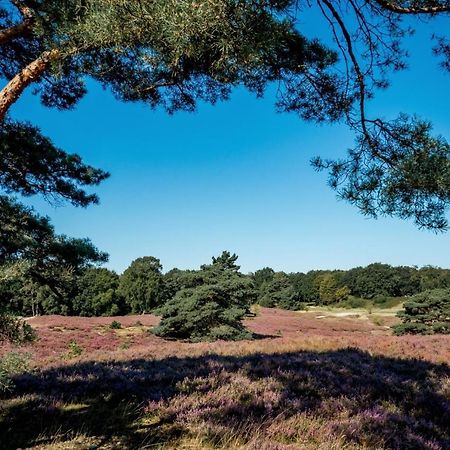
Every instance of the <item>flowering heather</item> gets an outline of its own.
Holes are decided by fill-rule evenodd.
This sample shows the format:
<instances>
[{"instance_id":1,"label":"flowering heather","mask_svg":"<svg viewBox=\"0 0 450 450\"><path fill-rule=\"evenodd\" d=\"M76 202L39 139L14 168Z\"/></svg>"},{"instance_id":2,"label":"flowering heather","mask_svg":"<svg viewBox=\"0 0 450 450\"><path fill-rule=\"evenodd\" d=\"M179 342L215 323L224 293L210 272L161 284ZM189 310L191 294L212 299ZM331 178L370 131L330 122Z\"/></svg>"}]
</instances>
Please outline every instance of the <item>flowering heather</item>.
<instances>
[{"instance_id":1,"label":"flowering heather","mask_svg":"<svg viewBox=\"0 0 450 450\"><path fill-rule=\"evenodd\" d=\"M450 336L393 336L386 324L393 324L396 319L386 318L383 325L367 317L318 317L317 313L296 313L278 310L262 309L259 316L247 322L247 326L260 335L260 339L242 342L188 343L161 340L147 331L159 321L155 316L132 316L116 318L90 318L42 317L31 320L41 339L25 350L34 355L35 370L14 377L15 390L4 394L0 409L0 435L5 442L1 448L78 448L257 449L276 450L299 449L417 449L442 450L450 447ZM75 341L83 350L81 356L68 360L60 359L70 341ZM108 328L113 319L121 322L123 328L115 330Z\"/></svg>"}]
</instances>

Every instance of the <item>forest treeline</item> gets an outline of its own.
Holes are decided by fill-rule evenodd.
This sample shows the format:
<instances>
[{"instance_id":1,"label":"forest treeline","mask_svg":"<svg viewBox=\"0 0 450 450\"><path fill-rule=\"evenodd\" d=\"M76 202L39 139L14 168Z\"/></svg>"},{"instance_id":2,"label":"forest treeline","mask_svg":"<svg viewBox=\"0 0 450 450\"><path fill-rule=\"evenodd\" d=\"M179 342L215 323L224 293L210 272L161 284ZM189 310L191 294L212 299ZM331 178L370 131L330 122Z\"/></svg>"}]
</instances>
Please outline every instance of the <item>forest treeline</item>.
<instances>
[{"instance_id":1,"label":"forest treeline","mask_svg":"<svg viewBox=\"0 0 450 450\"><path fill-rule=\"evenodd\" d=\"M427 266L421 268L377 263L345 270L315 270L304 273L287 273L266 267L249 274L243 274L235 264L237 256L225 251L221 256L213 259L213 264L201 266L198 270L181 270L176 268L164 273L159 259L150 256L138 258L120 275L106 268L92 267L75 272L65 271L64 276L59 276L57 284L39 282L19 276L0 277L0 305L4 313L26 316L41 314L53 314L91 316L109 316L133 313L149 313L165 305L177 296L189 297L189 290L203 286L225 286L232 279L222 280L221 273L213 270L222 264L222 269L234 275L234 289L245 299L245 303L294 310L299 310L311 305L338 305L346 307L389 306L400 302L399 298L408 297L428 290L450 288L450 269ZM0 274L9 270L8 265L0 268Z\"/></svg>"}]
</instances>

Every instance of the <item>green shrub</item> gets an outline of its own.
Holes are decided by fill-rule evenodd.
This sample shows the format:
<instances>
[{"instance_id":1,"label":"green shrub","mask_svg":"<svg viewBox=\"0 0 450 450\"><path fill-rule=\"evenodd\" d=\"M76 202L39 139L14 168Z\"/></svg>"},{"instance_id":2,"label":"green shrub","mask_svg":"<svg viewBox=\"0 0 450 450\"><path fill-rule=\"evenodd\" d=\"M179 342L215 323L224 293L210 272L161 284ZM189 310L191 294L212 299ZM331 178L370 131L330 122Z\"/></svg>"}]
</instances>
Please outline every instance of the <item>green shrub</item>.
<instances>
[{"instance_id":1,"label":"green shrub","mask_svg":"<svg viewBox=\"0 0 450 450\"><path fill-rule=\"evenodd\" d=\"M289 310L302 310L306 308L298 292L295 290L291 280L288 275L283 272L279 272L277 273L273 273L271 278L260 285L258 302L259 306L271 308L276 307Z\"/></svg>"},{"instance_id":2,"label":"green shrub","mask_svg":"<svg viewBox=\"0 0 450 450\"><path fill-rule=\"evenodd\" d=\"M396 306L403 301L403 297L396 297L384 296L380 295L373 298L373 303L375 307L380 308L391 308L395 306Z\"/></svg>"},{"instance_id":3,"label":"green shrub","mask_svg":"<svg viewBox=\"0 0 450 450\"><path fill-rule=\"evenodd\" d=\"M63 354L62 357L64 359L69 359L77 357L81 355L83 351L83 350L76 341L73 340L69 343L68 347L68 351Z\"/></svg>"},{"instance_id":4,"label":"green shrub","mask_svg":"<svg viewBox=\"0 0 450 450\"><path fill-rule=\"evenodd\" d=\"M294 298L295 297L290 297L280 300L280 301L277 306L282 309L284 309L294 311L302 311L307 310L306 304L303 302Z\"/></svg>"},{"instance_id":5,"label":"green shrub","mask_svg":"<svg viewBox=\"0 0 450 450\"><path fill-rule=\"evenodd\" d=\"M276 304L274 299L269 295L264 295L263 297L258 300L258 302L259 306L268 308L272 308L276 307Z\"/></svg>"},{"instance_id":6,"label":"green shrub","mask_svg":"<svg viewBox=\"0 0 450 450\"><path fill-rule=\"evenodd\" d=\"M404 303L404 310L399 312L398 315L402 320L403 323L394 327L394 333L398 335L403 334L450 334L450 289L433 289L415 295L408 301Z\"/></svg>"},{"instance_id":7,"label":"green shrub","mask_svg":"<svg viewBox=\"0 0 450 450\"><path fill-rule=\"evenodd\" d=\"M394 334L398 335L411 334L423 334L421 335L429 334L429 328L427 325L419 323L403 323L401 324L393 326Z\"/></svg>"},{"instance_id":8,"label":"green shrub","mask_svg":"<svg viewBox=\"0 0 450 450\"><path fill-rule=\"evenodd\" d=\"M115 320L113 320L110 325L109 327L112 329L121 329L122 327L121 323Z\"/></svg>"},{"instance_id":9,"label":"green shrub","mask_svg":"<svg viewBox=\"0 0 450 450\"><path fill-rule=\"evenodd\" d=\"M37 336L35 332L31 326L25 321L16 317L4 314L0 314L0 342L5 341L17 344L21 344L31 342L36 340Z\"/></svg>"},{"instance_id":10,"label":"green shrub","mask_svg":"<svg viewBox=\"0 0 450 450\"><path fill-rule=\"evenodd\" d=\"M11 377L15 374L26 371L29 366L30 355L27 353L10 352L0 358L0 392L8 391L12 389L14 385Z\"/></svg>"},{"instance_id":11,"label":"green shrub","mask_svg":"<svg viewBox=\"0 0 450 450\"><path fill-rule=\"evenodd\" d=\"M352 297L347 300L347 304L348 304L350 308L365 308L367 305L367 301L364 299L356 297Z\"/></svg>"}]
</instances>

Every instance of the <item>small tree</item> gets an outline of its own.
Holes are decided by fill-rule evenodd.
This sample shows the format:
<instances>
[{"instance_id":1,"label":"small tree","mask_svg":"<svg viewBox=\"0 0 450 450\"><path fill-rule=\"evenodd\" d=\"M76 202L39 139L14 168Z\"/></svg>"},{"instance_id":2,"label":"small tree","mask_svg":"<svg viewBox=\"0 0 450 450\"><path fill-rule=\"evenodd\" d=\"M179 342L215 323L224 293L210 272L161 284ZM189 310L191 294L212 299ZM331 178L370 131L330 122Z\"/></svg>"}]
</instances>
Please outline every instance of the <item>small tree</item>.
<instances>
[{"instance_id":1,"label":"small tree","mask_svg":"<svg viewBox=\"0 0 450 450\"><path fill-rule=\"evenodd\" d=\"M153 330L158 336L179 339L186 339L192 341L211 341L219 339L230 340L248 339L252 337L252 333L246 330L241 321L250 311L250 306L256 299L256 293L252 280L248 277L238 272L238 267L234 263L238 257L224 252L220 258L213 258L213 264L202 266L201 270L190 276L190 281L195 280L195 286L182 288L177 294L156 312L162 316L161 324Z\"/></svg>"},{"instance_id":2,"label":"small tree","mask_svg":"<svg viewBox=\"0 0 450 450\"><path fill-rule=\"evenodd\" d=\"M432 334L437 333L450 334L450 289L433 289L417 294L404 304L404 311L399 312L398 315L402 319L403 323L394 327L394 332L399 335L404 334Z\"/></svg>"},{"instance_id":3,"label":"small tree","mask_svg":"<svg viewBox=\"0 0 450 450\"><path fill-rule=\"evenodd\" d=\"M163 279L161 271L162 269L159 259L149 256L139 258L133 261L120 278L118 293L124 297L126 303L134 313L142 313L150 311L160 305L163 295Z\"/></svg>"}]
</instances>

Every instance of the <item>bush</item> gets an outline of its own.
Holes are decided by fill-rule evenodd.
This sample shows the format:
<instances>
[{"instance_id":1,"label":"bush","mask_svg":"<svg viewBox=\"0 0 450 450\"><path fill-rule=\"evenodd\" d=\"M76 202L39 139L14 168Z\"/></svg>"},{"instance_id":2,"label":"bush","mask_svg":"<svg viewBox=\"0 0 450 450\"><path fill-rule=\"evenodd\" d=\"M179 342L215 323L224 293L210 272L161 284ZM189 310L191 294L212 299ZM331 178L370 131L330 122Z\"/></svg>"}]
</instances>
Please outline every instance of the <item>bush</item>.
<instances>
[{"instance_id":1,"label":"bush","mask_svg":"<svg viewBox=\"0 0 450 450\"><path fill-rule=\"evenodd\" d=\"M400 297L378 296L373 299L373 304L378 308L391 308L398 305L398 304L402 302L403 298L401 297Z\"/></svg>"},{"instance_id":2,"label":"bush","mask_svg":"<svg viewBox=\"0 0 450 450\"><path fill-rule=\"evenodd\" d=\"M258 301L258 305L262 307L271 308L277 307L274 299L269 295L265 295L260 299Z\"/></svg>"},{"instance_id":3,"label":"bush","mask_svg":"<svg viewBox=\"0 0 450 450\"><path fill-rule=\"evenodd\" d=\"M109 327L112 329L121 329L122 327L121 323L115 320L113 320L110 325Z\"/></svg>"},{"instance_id":4,"label":"bush","mask_svg":"<svg viewBox=\"0 0 450 450\"><path fill-rule=\"evenodd\" d=\"M0 392L10 391L13 387L12 375L22 372L26 371L28 369L30 356L28 353L24 353L10 352L3 356L0 360Z\"/></svg>"},{"instance_id":5,"label":"bush","mask_svg":"<svg viewBox=\"0 0 450 450\"><path fill-rule=\"evenodd\" d=\"M364 299L358 297L354 297L350 296L346 301L339 305L348 308L353 309L360 308L366 308L368 304L368 301Z\"/></svg>"},{"instance_id":6,"label":"bush","mask_svg":"<svg viewBox=\"0 0 450 450\"><path fill-rule=\"evenodd\" d=\"M17 344L22 344L30 342L36 340L37 336L35 332L31 326L25 321L16 317L4 314L0 314L0 342L5 341Z\"/></svg>"},{"instance_id":7,"label":"bush","mask_svg":"<svg viewBox=\"0 0 450 450\"><path fill-rule=\"evenodd\" d=\"M399 312L398 316L402 319L403 323L394 327L394 333L398 335L403 334L450 334L450 289L435 289L414 295L409 301L404 303L404 310Z\"/></svg>"},{"instance_id":8,"label":"bush","mask_svg":"<svg viewBox=\"0 0 450 450\"><path fill-rule=\"evenodd\" d=\"M278 272L273 274L270 280L262 283L260 287L260 293L258 301L259 306L271 308L276 307L288 310L304 310L305 306L300 295L296 292L288 275L282 272Z\"/></svg>"},{"instance_id":9,"label":"bush","mask_svg":"<svg viewBox=\"0 0 450 450\"><path fill-rule=\"evenodd\" d=\"M62 357L64 359L69 359L77 357L81 355L83 351L83 350L76 341L73 340L69 342L68 351L63 354Z\"/></svg>"},{"instance_id":10,"label":"bush","mask_svg":"<svg viewBox=\"0 0 450 450\"><path fill-rule=\"evenodd\" d=\"M281 300L278 304L278 308L294 311L303 311L307 310L306 304L303 302L299 300L294 297L289 297Z\"/></svg>"},{"instance_id":11,"label":"bush","mask_svg":"<svg viewBox=\"0 0 450 450\"><path fill-rule=\"evenodd\" d=\"M76 285L76 294L72 302L72 307L74 314L82 316L112 316L119 315L129 312L125 304L124 298L117 292L119 284L119 277L116 273L105 268L95 268L91 267L84 270L82 274L77 278Z\"/></svg>"},{"instance_id":12,"label":"bush","mask_svg":"<svg viewBox=\"0 0 450 450\"><path fill-rule=\"evenodd\" d=\"M429 328L427 325L419 323L403 323L401 324L393 326L394 334L398 335L411 334L423 334L421 335L429 334Z\"/></svg>"}]
</instances>

